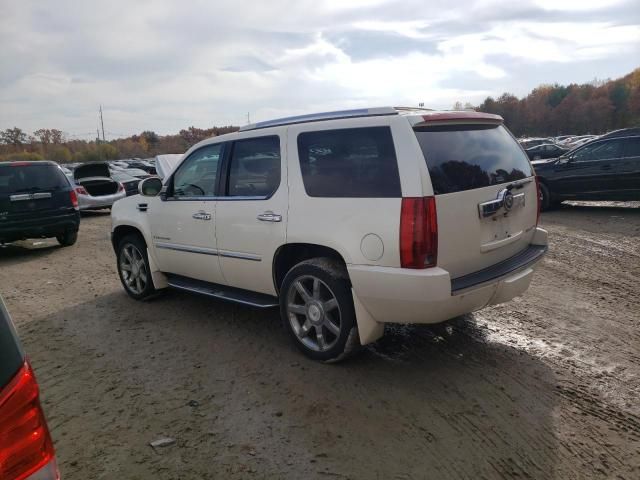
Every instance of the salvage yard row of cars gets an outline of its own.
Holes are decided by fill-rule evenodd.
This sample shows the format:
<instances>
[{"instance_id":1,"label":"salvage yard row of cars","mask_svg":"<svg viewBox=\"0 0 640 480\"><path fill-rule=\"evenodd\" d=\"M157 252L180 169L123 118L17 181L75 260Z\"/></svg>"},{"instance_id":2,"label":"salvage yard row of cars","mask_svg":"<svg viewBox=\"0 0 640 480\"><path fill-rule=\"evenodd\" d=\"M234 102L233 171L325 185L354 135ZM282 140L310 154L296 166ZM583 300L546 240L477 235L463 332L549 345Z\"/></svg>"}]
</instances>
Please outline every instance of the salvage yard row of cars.
<instances>
[{"instance_id":1,"label":"salvage yard row of cars","mask_svg":"<svg viewBox=\"0 0 640 480\"><path fill-rule=\"evenodd\" d=\"M74 164L62 166L50 161L34 161L32 162L0 162L0 244L31 238L46 238L55 237L62 246L70 246L76 242L81 210L110 208L118 200L138 193L138 183L143 179L155 174L155 166L136 163L136 166L145 166L147 170L135 168L124 162L112 164L102 162L79 165Z\"/></svg>"},{"instance_id":2,"label":"salvage yard row of cars","mask_svg":"<svg viewBox=\"0 0 640 480\"><path fill-rule=\"evenodd\" d=\"M597 200L631 201L640 200L640 128L628 128L611 132L588 141L553 158L533 160L532 164L539 180L542 209L547 210L557 206L565 200Z\"/></svg>"}]
</instances>

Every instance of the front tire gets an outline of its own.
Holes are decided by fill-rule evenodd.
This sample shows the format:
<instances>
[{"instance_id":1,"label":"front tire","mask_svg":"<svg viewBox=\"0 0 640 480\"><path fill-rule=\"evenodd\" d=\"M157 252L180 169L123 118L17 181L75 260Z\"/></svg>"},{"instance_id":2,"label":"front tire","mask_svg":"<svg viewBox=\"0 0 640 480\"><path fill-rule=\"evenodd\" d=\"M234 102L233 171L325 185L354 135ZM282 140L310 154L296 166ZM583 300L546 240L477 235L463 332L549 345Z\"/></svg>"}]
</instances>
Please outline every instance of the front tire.
<instances>
[{"instance_id":1,"label":"front tire","mask_svg":"<svg viewBox=\"0 0 640 480\"><path fill-rule=\"evenodd\" d=\"M128 295L137 300L142 300L147 298L156 293L152 280L148 261L146 243L137 235L127 235L119 243L117 253L117 267L120 278L124 288Z\"/></svg>"},{"instance_id":2,"label":"front tire","mask_svg":"<svg viewBox=\"0 0 640 480\"><path fill-rule=\"evenodd\" d=\"M280 302L281 314L284 325L299 349L311 359L328 363L341 361L359 350L360 346L354 306L348 275L343 265L329 258L316 258L301 262L292 268L285 277L280 290Z\"/></svg>"},{"instance_id":3,"label":"front tire","mask_svg":"<svg viewBox=\"0 0 640 480\"><path fill-rule=\"evenodd\" d=\"M78 231L67 231L62 234L56 236L57 241L63 246L71 246L75 244L77 240L78 236Z\"/></svg>"}]
</instances>

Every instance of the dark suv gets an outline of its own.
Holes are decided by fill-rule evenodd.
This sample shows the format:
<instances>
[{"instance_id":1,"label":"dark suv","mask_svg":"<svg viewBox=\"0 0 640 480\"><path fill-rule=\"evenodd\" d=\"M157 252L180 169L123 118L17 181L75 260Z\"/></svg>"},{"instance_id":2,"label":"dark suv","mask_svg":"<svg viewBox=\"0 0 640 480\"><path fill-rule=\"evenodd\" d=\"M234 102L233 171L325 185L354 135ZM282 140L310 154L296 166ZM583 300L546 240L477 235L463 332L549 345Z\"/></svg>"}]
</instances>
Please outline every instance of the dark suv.
<instances>
[{"instance_id":1,"label":"dark suv","mask_svg":"<svg viewBox=\"0 0 640 480\"><path fill-rule=\"evenodd\" d=\"M76 193L64 173L56 163L47 161L35 162L0 162L0 244L30 238L39 238L56 237L60 244L67 246L73 245L77 240L80 218Z\"/></svg>"},{"instance_id":2,"label":"dark suv","mask_svg":"<svg viewBox=\"0 0 640 480\"><path fill-rule=\"evenodd\" d=\"M555 159L533 162L534 168L539 180L542 199L542 210L556 206L564 200L608 200L629 201L640 200L640 135L635 128L624 131L619 131L614 135L597 139L575 149Z\"/></svg>"},{"instance_id":3,"label":"dark suv","mask_svg":"<svg viewBox=\"0 0 640 480\"><path fill-rule=\"evenodd\" d=\"M21 347L9 316L0 297L0 479L51 480L59 480L59 476L52 442L39 399L39 389L32 369Z\"/></svg>"}]
</instances>

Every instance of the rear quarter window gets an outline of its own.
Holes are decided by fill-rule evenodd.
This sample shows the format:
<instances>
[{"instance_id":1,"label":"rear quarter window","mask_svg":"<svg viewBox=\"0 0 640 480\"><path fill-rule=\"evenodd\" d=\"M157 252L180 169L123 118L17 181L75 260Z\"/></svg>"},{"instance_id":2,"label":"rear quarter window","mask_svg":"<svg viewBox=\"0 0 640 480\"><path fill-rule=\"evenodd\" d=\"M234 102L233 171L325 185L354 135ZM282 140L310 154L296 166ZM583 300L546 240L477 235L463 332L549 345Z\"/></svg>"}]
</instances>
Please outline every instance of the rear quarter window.
<instances>
[{"instance_id":1,"label":"rear quarter window","mask_svg":"<svg viewBox=\"0 0 640 480\"><path fill-rule=\"evenodd\" d=\"M304 186L308 195L312 197L344 197L387 198L401 197L401 189L396 156L390 127L365 127L357 128L328 130L300 133L297 140L300 163Z\"/></svg>"},{"instance_id":2,"label":"rear quarter window","mask_svg":"<svg viewBox=\"0 0 640 480\"><path fill-rule=\"evenodd\" d=\"M10 319L1 299L0 300L0 389L6 385L14 376L21 366L24 360L24 356L19 344L17 337Z\"/></svg>"},{"instance_id":3,"label":"rear quarter window","mask_svg":"<svg viewBox=\"0 0 640 480\"><path fill-rule=\"evenodd\" d=\"M444 125L413 128L426 161L435 194L446 194L500 184L532 176L533 172L526 154L522 150L516 141L502 125Z\"/></svg>"}]
</instances>

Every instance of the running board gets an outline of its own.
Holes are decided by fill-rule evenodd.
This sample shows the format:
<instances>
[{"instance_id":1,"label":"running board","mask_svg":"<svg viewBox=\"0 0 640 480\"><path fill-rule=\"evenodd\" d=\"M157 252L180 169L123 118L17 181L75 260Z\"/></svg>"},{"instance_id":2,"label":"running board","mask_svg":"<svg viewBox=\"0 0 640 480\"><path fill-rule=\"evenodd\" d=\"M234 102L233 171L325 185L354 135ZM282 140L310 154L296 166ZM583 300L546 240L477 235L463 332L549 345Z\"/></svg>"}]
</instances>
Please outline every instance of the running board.
<instances>
[{"instance_id":1,"label":"running board","mask_svg":"<svg viewBox=\"0 0 640 480\"><path fill-rule=\"evenodd\" d=\"M200 294L224 300L260 308L267 308L279 306L279 302L276 297L269 295L250 291L228 286L221 285L173 274L167 274L168 285L173 288Z\"/></svg>"}]
</instances>

